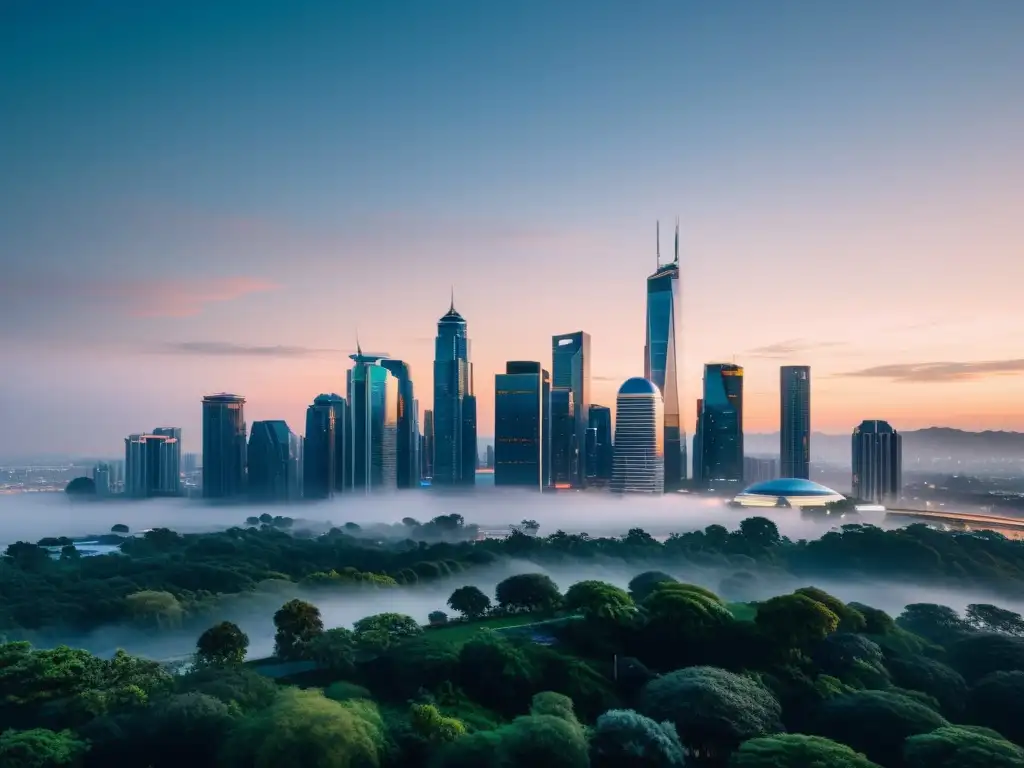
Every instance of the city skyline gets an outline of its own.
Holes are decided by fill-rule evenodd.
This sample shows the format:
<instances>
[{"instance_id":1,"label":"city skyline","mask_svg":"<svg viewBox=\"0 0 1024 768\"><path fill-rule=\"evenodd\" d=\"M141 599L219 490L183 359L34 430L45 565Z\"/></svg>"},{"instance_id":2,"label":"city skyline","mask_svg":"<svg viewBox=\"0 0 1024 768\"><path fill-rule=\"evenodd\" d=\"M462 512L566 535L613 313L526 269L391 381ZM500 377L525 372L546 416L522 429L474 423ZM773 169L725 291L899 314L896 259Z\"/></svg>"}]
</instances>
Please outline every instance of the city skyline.
<instances>
[{"instance_id":1,"label":"city skyline","mask_svg":"<svg viewBox=\"0 0 1024 768\"><path fill-rule=\"evenodd\" d=\"M246 17L228 15L226 4L155 4L128 13L63 5L59 14L25 2L2 10L0 65L14 87L0 91L0 110L15 116L3 157L10 172L0 183L0 343L4 364L0 403L8 427L0 438L0 457L47 453L116 456L124 437L157 423L180 425L186 452L200 448L202 396L219 391L244 394L248 422L283 419L299 433L309 401L319 392L343 391L356 326L365 344L409 363L424 415L432 390L432 331L452 286L472 334L480 438L492 438L494 377L508 360L538 360L545 368L552 334L582 328L592 337L590 402L613 408L620 383L643 372L644 281L656 260L650 236L655 220L681 216L683 432L690 433L704 363L733 360L745 368L744 428L748 433L778 430L778 366L807 364L814 369L813 430L848 435L865 417L884 418L900 432L928 426L1024 430L1023 340L1014 293L1024 275L1024 238L1016 219L1024 204L1024 147L1016 129L1024 120L1024 51L1015 43L1024 5L993 1L987 13L911 0L898 7L739 3L728 9L658 2L637 10L603 3L581 23L580 3L438 13L402 4L409 25L386 27L387 7L348 11L327 3L302 2L307 14L255 2ZM274 39L282 57L266 57L265 40Z\"/></svg>"}]
</instances>

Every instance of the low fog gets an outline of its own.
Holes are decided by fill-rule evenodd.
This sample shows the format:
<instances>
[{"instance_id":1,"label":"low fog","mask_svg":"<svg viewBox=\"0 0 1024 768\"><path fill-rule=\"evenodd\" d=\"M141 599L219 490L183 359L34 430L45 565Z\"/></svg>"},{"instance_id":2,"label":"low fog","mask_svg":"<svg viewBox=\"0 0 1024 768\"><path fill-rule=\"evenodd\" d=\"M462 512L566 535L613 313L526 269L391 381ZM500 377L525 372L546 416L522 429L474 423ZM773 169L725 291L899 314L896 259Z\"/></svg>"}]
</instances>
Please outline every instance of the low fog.
<instances>
[{"instance_id":1,"label":"low fog","mask_svg":"<svg viewBox=\"0 0 1024 768\"><path fill-rule=\"evenodd\" d=\"M246 517L268 513L321 524L341 525L349 521L362 525L397 523L409 516L423 523L440 515L456 513L485 530L504 530L526 518L538 521L542 536L560 529L570 533L585 532L593 536L623 535L629 528L640 527L655 536L700 529L717 522L733 530L743 518L759 515L775 520L782 534L793 539L816 538L829 529L828 524L804 520L796 509L731 509L721 501L682 494L652 498L634 495L618 496L601 492L563 492L547 494L489 488L451 495L435 491L409 491L377 496L340 496L331 501L278 505L212 505L193 499L104 500L73 500L60 493L0 495L0 545L20 540L34 542L46 536L78 537L109 532L114 523L126 524L133 532L163 526L181 533L212 531L245 524ZM856 519L887 527L883 515Z\"/></svg>"},{"instance_id":2,"label":"low fog","mask_svg":"<svg viewBox=\"0 0 1024 768\"><path fill-rule=\"evenodd\" d=\"M831 528L829 524L802 519L797 509L736 510L712 500L675 496L654 499L630 496L620 498L597 493L533 494L488 489L459 495L424 492L401 493L386 497L341 498L330 502L281 506L214 506L191 500L108 501L77 502L58 494L30 494L0 497L0 542L35 541L45 536L83 536L108 532L113 524L122 523L137 531L160 526L187 533L215 530L244 524L246 517L268 513L321 524L353 522L363 525L398 522L405 516L425 521L442 514L458 513L485 530L499 530L527 518L540 522L540 536L559 530L616 536L638 526L657 536L699 529L716 522L734 530L742 519L758 515L774 520L782 534L793 539L818 537ZM631 578L648 567L598 563L544 567L522 560L508 560L487 568L480 568L423 586L385 590L312 591L284 582L264 582L258 591L226 609L224 615L210 617L209 624L232 619L251 637L250 658L266 657L273 651L273 611L295 596L318 605L326 627L346 626L368 615L389 611L405 613L424 623L432 610L446 610L447 598L456 587L471 583L492 596L497 583L511 575L528 572L547 572L563 591L580 579L601 579L625 588ZM795 577L772 571L761 571L753 593L727 596L731 599L758 600L813 584L845 600L866 603L896 615L910 602L937 602L962 611L969 603L990 602L1018 611L1024 610L1024 604L985 594L953 591L908 583L871 580L840 581L832 577ZM164 631L156 635L128 626L109 626L80 637L49 636L36 638L37 645L68 643L105 656L119 648L160 660L183 658L195 650L196 630ZM716 569L687 564L678 568L658 566L679 579L718 590L722 580L737 569ZM862 522L890 526L880 517L849 518L841 522Z\"/></svg>"}]
</instances>

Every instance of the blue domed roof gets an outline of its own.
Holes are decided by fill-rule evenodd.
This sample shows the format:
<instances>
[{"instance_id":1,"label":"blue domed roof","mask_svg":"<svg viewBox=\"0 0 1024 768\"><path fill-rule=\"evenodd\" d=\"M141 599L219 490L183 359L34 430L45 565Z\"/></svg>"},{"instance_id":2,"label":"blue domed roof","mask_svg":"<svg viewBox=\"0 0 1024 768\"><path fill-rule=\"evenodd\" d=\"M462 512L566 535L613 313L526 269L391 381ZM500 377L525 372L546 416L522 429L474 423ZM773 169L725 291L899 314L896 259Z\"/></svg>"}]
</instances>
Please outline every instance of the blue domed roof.
<instances>
[{"instance_id":1,"label":"blue domed roof","mask_svg":"<svg viewBox=\"0 0 1024 768\"><path fill-rule=\"evenodd\" d=\"M837 492L820 484L806 479L794 478L781 478L753 484L741 493L748 494L785 496L840 496Z\"/></svg>"},{"instance_id":2,"label":"blue domed roof","mask_svg":"<svg viewBox=\"0 0 1024 768\"><path fill-rule=\"evenodd\" d=\"M658 394L658 390L656 385L648 379L641 377L633 377L623 383L618 392L619 395L651 395Z\"/></svg>"}]
</instances>

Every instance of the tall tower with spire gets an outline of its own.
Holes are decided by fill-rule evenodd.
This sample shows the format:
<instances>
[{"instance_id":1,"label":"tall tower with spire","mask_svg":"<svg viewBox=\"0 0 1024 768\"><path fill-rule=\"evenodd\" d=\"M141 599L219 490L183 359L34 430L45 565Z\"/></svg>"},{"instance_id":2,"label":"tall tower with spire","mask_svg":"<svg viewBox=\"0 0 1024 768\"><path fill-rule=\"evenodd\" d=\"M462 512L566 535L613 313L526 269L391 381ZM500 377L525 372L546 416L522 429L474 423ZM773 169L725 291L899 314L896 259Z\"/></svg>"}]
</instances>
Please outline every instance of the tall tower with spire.
<instances>
[{"instance_id":1,"label":"tall tower with spire","mask_svg":"<svg viewBox=\"0 0 1024 768\"><path fill-rule=\"evenodd\" d=\"M435 344L433 418L434 435L433 444L433 485L440 486L474 485L477 465L477 434L476 403L473 387L473 375L466 321L454 306L454 291L452 291L450 309L439 319Z\"/></svg>"},{"instance_id":2,"label":"tall tower with spire","mask_svg":"<svg viewBox=\"0 0 1024 768\"><path fill-rule=\"evenodd\" d=\"M666 493L680 489L687 478L687 464L685 430L682 425L681 405L683 401L682 381L682 303L679 255L679 224L676 220L673 262L662 264L660 254L660 221L656 226L656 244L657 270L647 278L646 339L644 354L644 377L657 385L664 402L664 484Z\"/></svg>"}]
</instances>

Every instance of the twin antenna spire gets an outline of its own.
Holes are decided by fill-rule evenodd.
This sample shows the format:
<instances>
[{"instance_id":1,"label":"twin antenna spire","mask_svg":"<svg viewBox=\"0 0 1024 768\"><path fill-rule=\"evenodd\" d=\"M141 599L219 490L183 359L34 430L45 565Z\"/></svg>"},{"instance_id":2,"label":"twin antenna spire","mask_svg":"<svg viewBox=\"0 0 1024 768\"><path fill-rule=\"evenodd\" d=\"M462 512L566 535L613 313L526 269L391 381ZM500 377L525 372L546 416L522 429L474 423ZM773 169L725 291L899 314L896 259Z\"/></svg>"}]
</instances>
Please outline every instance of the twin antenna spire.
<instances>
[{"instance_id":1,"label":"twin antenna spire","mask_svg":"<svg viewBox=\"0 0 1024 768\"><path fill-rule=\"evenodd\" d=\"M677 215L675 226L674 251L674 263L678 264L679 260L679 218ZM656 223L656 251L657 267L659 270L661 266L660 247L660 219Z\"/></svg>"}]
</instances>

